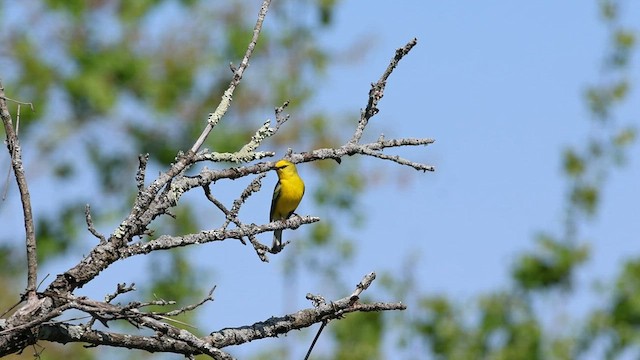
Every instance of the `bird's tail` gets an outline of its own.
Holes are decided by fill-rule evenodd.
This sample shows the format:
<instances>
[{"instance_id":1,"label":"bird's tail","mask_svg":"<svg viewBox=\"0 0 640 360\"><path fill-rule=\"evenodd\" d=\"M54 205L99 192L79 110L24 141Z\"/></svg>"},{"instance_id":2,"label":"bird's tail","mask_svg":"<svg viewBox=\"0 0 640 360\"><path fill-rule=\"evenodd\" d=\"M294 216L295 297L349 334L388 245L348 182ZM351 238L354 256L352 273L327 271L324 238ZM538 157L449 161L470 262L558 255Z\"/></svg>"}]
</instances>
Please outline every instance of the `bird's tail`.
<instances>
[{"instance_id":1,"label":"bird's tail","mask_svg":"<svg viewBox=\"0 0 640 360\"><path fill-rule=\"evenodd\" d=\"M274 235L273 240L272 249L275 250L279 251L281 249L282 245L282 229L279 229L274 231Z\"/></svg>"}]
</instances>

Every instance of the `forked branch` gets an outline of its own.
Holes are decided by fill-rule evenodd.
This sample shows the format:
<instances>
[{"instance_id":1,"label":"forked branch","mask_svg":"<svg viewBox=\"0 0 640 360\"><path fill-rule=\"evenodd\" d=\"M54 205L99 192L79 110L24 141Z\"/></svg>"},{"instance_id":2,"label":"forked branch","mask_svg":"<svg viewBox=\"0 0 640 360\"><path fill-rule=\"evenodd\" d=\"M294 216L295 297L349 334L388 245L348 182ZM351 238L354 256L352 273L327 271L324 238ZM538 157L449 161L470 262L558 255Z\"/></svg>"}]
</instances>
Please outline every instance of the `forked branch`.
<instances>
[{"instance_id":1,"label":"forked branch","mask_svg":"<svg viewBox=\"0 0 640 360\"><path fill-rule=\"evenodd\" d=\"M368 311L402 310L406 308L403 303L359 303L359 296L375 278L374 273L368 274L349 296L327 303L319 296L311 296L315 306L281 317L275 317L243 327L222 329L202 338L168 323L168 317L192 310L213 299L211 294L201 302L175 311L161 312L146 312L141 308L151 305L165 305L170 303L162 300L144 303L133 302L123 305L111 303L117 296L134 290L134 286L119 285L115 293L107 295L102 302L72 295L74 291L93 280L98 274L116 262L135 255L228 239L249 239L260 259L266 262L269 248L258 241L256 235L278 229L292 229L321 220L312 216L299 216L260 225L243 223L237 215L247 198L258 191L265 173L275 168L274 162L263 162L252 165L213 170L205 168L194 176L185 176L185 171L198 161L233 161L239 164L261 159L274 153L256 151L264 139L275 134L289 118L284 112L287 102L276 109L275 127L267 120L256 131L250 142L234 154L216 154L200 148L211 131L229 109L234 91L241 81L257 42L271 0L263 0L249 45L239 66L233 69L233 78L216 109L209 117L203 131L189 151L178 154L172 166L145 186L148 156L141 156L135 181L138 192L130 213L107 238L96 231L88 206L85 214L88 230L101 241L75 266L60 275L41 293L36 293L36 269L35 234L27 185L22 164L19 142L14 130L0 83L0 109L7 136L7 143L23 205L27 241L29 301L9 318L0 322L0 356L21 350L39 340L49 340L63 343L74 342L183 354L189 357L203 353L215 359L232 359L221 348L267 337L273 337L320 322L324 324L349 312ZM405 146L423 146L431 144L435 140L409 138L388 140L381 136L375 142L362 144L361 140L369 119L378 113L378 104L383 95L387 80L399 62L417 44L415 38L397 50L389 65L378 81L372 84L368 100L352 136L343 146L288 154L289 159L295 163L331 159L340 160L344 156L365 155L391 161L422 171L433 171L435 167L384 153L384 149ZM158 217L170 213L170 209L177 205L182 195L197 187L204 187L207 198L224 213L224 223L217 228L184 235L161 235L154 239L134 240L150 233L149 226ZM213 196L210 189L212 183L222 179L236 179L250 175L258 175L237 199L230 209ZM126 321L137 327L155 331L154 336L106 332L92 329L96 319L105 325L114 321ZM86 313L90 320L80 326L63 322L56 318L70 309Z\"/></svg>"}]
</instances>

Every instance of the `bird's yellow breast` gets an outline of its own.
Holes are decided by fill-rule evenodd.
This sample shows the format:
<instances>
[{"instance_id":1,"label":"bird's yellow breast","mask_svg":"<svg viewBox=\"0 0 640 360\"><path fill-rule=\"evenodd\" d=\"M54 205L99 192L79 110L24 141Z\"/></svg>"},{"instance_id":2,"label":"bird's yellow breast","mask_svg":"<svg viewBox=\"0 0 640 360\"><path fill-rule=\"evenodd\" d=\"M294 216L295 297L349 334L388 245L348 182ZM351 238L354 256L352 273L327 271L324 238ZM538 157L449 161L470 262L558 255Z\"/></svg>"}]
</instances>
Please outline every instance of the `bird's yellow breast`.
<instances>
[{"instance_id":1,"label":"bird's yellow breast","mask_svg":"<svg viewBox=\"0 0 640 360\"><path fill-rule=\"evenodd\" d=\"M298 206L304 194L304 183L298 176L286 179L280 179L281 186L280 191L280 195L278 200L278 204L274 218L281 219L288 217Z\"/></svg>"}]
</instances>

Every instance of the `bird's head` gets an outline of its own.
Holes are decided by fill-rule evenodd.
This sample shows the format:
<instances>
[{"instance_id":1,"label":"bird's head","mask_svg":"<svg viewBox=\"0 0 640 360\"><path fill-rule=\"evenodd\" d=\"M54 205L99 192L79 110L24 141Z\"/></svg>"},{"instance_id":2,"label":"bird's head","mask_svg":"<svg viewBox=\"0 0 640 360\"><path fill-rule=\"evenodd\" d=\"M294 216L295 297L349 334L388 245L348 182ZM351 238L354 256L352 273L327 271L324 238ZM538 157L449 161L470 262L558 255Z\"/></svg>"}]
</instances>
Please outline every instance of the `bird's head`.
<instances>
[{"instance_id":1,"label":"bird's head","mask_svg":"<svg viewBox=\"0 0 640 360\"><path fill-rule=\"evenodd\" d=\"M278 175L285 174L293 173L297 173L297 171L295 166L296 165L291 162L283 159L278 161L275 166L277 168L275 169L278 174Z\"/></svg>"}]
</instances>

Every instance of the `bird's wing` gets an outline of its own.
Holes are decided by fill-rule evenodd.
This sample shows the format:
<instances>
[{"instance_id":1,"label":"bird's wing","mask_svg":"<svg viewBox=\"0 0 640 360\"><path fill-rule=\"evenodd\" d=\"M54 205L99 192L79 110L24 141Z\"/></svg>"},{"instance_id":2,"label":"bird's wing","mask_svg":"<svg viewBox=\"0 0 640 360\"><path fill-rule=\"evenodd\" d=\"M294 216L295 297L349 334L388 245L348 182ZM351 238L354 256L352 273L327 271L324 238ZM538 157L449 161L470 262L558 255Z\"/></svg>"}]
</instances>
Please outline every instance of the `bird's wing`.
<instances>
[{"instance_id":1,"label":"bird's wing","mask_svg":"<svg viewBox=\"0 0 640 360\"><path fill-rule=\"evenodd\" d=\"M278 220L280 219L274 219L276 204L280 196L281 192L281 185L280 181L278 181L275 187L273 194L270 212L270 221Z\"/></svg>"}]
</instances>

